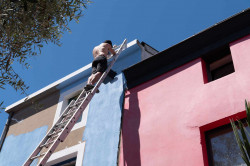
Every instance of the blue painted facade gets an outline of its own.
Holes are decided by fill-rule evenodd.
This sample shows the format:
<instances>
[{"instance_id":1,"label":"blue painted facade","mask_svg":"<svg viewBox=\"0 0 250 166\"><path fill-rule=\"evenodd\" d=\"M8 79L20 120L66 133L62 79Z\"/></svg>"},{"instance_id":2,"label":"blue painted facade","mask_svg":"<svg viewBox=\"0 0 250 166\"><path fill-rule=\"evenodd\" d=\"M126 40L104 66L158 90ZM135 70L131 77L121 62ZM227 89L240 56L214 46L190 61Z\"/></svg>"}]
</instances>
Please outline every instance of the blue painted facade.
<instances>
[{"instance_id":1,"label":"blue painted facade","mask_svg":"<svg viewBox=\"0 0 250 166\"><path fill-rule=\"evenodd\" d=\"M128 67L141 61L141 51L140 47L136 44L123 51L114 65L112 69L118 73L114 80L111 80L107 77L104 82L99 89L100 93L95 95L90 103L87 124L84 133L83 137L83 141L86 141L85 148L83 164L85 166L115 166L117 163L118 146L119 142L121 119L123 106L125 83L125 79L122 73L122 70ZM73 84L76 86L82 82L77 80L78 84ZM87 78L80 79L86 81ZM71 89L73 86L71 83ZM66 87L67 90L70 87Z\"/></svg>"},{"instance_id":2,"label":"blue painted facade","mask_svg":"<svg viewBox=\"0 0 250 166\"><path fill-rule=\"evenodd\" d=\"M118 73L114 80L106 79L99 89L100 93L95 95L90 103L87 124L84 132L83 141L86 141L85 148L83 164L85 166L115 166L117 163L117 158L119 141L121 120L123 106L125 83L125 79L122 73L122 70L128 67L141 61L141 48L137 45L135 45L122 52L118 60L114 65L112 69Z\"/></svg>"},{"instance_id":3,"label":"blue painted facade","mask_svg":"<svg viewBox=\"0 0 250 166\"><path fill-rule=\"evenodd\" d=\"M119 74L114 80L100 86L100 93L95 95L90 104L89 109L88 119L86 127L84 134L83 140L86 141L85 148L84 158L83 163L84 166L115 166L116 164L118 147L120 130L121 119L122 111L122 107L124 96L124 78L122 74Z\"/></svg>"},{"instance_id":4,"label":"blue painted facade","mask_svg":"<svg viewBox=\"0 0 250 166\"><path fill-rule=\"evenodd\" d=\"M19 135L16 136L12 135L8 136L5 140L4 144L0 153L0 166L21 166L34 150L46 134L48 127L49 126L44 126L34 130L34 131ZM33 165L37 164L35 163L35 161Z\"/></svg>"},{"instance_id":5,"label":"blue painted facade","mask_svg":"<svg viewBox=\"0 0 250 166\"><path fill-rule=\"evenodd\" d=\"M122 72L122 70L141 61L141 48L136 44L135 44L130 47L124 50L119 56L119 57L114 65L113 64L112 70L116 71L118 74ZM60 90L60 93L62 93L84 82L86 82L91 73L91 67L89 67L89 68L67 80L59 84L56 88Z\"/></svg>"},{"instance_id":6,"label":"blue painted facade","mask_svg":"<svg viewBox=\"0 0 250 166\"><path fill-rule=\"evenodd\" d=\"M141 49L136 43L122 52L112 69L118 73L116 77L112 81L108 76L99 89L100 93L95 95L90 103L87 122L82 140L86 142L83 163L84 166L115 166L117 163L117 158L120 130L122 112L123 108L124 90L126 85L122 70L141 61ZM17 166L22 165L46 134L49 126L43 126L31 132L15 136L13 135L6 137L3 147L0 153L0 166ZM56 88L62 93L81 84L86 81L90 74L91 69L90 67L59 84Z\"/></svg>"}]
</instances>

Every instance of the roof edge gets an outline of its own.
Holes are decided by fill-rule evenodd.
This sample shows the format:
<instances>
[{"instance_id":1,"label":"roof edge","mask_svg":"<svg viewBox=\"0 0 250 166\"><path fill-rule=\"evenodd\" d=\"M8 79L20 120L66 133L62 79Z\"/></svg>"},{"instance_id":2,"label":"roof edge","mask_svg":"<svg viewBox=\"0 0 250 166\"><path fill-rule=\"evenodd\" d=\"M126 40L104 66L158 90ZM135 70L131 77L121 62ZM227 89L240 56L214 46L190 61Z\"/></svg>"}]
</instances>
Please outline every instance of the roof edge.
<instances>
[{"instance_id":1,"label":"roof edge","mask_svg":"<svg viewBox=\"0 0 250 166\"><path fill-rule=\"evenodd\" d=\"M58 80L50 84L39 90L16 102L6 107L5 112L7 113L11 113L9 112L15 111L16 107L21 105L38 97L38 96L42 96L41 97L49 94L57 90L59 90L63 88L69 84L70 82L69 80L76 76L81 74L85 71L91 68L91 63L89 63L89 64L73 72ZM134 40L128 43L126 49L133 46L134 45L138 44L138 41L139 40L135 39ZM67 85L62 86L59 88L60 87L58 86L67 81L69 81ZM122 53L121 56L124 56ZM86 75L85 73L84 75ZM118 59L119 61L119 58Z\"/></svg>"},{"instance_id":2,"label":"roof edge","mask_svg":"<svg viewBox=\"0 0 250 166\"><path fill-rule=\"evenodd\" d=\"M250 35L250 8L241 11L217 23L182 41L166 49L151 57L133 65L123 70L125 77L127 81L127 87L130 89L135 87L160 75L197 58L201 57L206 54L213 50L222 46L223 45L228 44L245 36Z\"/></svg>"}]
</instances>

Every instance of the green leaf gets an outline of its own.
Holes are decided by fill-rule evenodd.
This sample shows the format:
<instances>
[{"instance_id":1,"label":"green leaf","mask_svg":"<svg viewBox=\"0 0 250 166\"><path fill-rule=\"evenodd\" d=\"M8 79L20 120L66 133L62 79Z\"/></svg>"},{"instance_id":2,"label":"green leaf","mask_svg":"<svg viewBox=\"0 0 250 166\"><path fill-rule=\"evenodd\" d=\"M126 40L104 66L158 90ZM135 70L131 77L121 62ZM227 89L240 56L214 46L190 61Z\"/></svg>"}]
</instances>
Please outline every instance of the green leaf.
<instances>
[{"instance_id":1,"label":"green leaf","mask_svg":"<svg viewBox=\"0 0 250 166\"><path fill-rule=\"evenodd\" d=\"M245 106L247 117L247 123L249 127L250 125L250 109L248 104L246 100L245 101Z\"/></svg>"},{"instance_id":2,"label":"green leaf","mask_svg":"<svg viewBox=\"0 0 250 166\"><path fill-rule=\"evenodd\" d=\"M26 93L27 86L23 81L18 83L18 80L22 80L12 67L14 62L18 62L28 68L26 61L29 57L41 54L43 45L52 43L61 46L61 38L64 31L70 31L69 23L73 19L77 19L78 22L80 17L81 17L84 10L90 2L89 0L68 0L62 1L30 0L20 0L14 2L10 0L2 0L0 7L0 11L2 11L0 18L0 70L1 74L0 75L3 79L0 86L0 89L4 89L3 85L8 84L21 93Z\"/></svg>"},{"instance_id":3,"label":"green leaf","mask_svg":"<svg viewBox=\"0 0 250 166\"><path fill-rule=\"evenodd\" d=\"M249 158L250 154L250 146L248 140L248 139L245 133L245 129L243 123L240 121L238 121L241 133L244 145L245 149Z\"/></svg>"},{"instance_id":4,"label":"green leaf","mask_svg":"<svg viewBox=\"0 0 250 166\"><path fill-rule=\"evenodd\" d=\"M230 120L231 124L231 126L232 126L236 141L240 149L242 159L244 160L246 164L250 166L250 162L244 149L243 146L244 145L241 140L238 132L238 128L236 126L234 121Z\"/></svg>"}]
</instances>

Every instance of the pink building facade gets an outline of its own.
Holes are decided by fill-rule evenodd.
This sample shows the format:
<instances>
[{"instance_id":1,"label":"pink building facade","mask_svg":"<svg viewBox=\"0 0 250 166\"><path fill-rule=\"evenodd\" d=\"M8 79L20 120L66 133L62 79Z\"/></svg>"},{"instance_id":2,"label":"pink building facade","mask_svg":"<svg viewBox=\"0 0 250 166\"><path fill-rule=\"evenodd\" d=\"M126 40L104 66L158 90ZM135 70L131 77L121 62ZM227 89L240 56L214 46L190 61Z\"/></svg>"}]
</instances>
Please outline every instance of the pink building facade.
<instances>
[{"instance_id":1,"label":"pink building facade","mask_svg":"<svg viewBox=\"0 0 250 166\"><path fill-rule=\"evenodd\" d=\"M180 166L239 165L244 163L239 155L236 143L230 127L230 119L241 119L246 117L245 110L244 100L250 100L250 39L249 18L249 9L241 13L182 42L152 57L129 68L124 71L128 86L125 99L122 126L122 130L120 146L119 166Z\"/></svg>"}]
</instances>

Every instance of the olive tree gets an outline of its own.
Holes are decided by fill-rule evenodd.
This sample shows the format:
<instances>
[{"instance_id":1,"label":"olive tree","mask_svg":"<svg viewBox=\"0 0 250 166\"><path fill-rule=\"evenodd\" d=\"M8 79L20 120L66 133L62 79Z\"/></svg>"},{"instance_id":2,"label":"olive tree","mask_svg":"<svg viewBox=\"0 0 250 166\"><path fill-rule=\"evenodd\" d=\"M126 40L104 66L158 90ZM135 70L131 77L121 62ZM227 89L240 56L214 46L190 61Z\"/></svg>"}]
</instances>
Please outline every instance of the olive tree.
<instances>
[{"instance_id":1,"label":"olive tree","mask_svg":"<svg viewBox=\"0 0 250 166\"><path fill-rule=\"evenodd\" d=\"M60 39L65 31L70 31L69 24L70 21L74 20L78 22L83 13L90 1L88 0L0 0L0 73L0 89L5 89L6 85L9 85L22 94L27 94L26 92L29 87L14 69L12 64L18 64L23 65L27 70L30 66L27 60L29 58L41 54L41 49L44 44L53 43L60 46ZM3 101L0 101L0 109L3 109Z\"/></svg>"}]
</instances>

